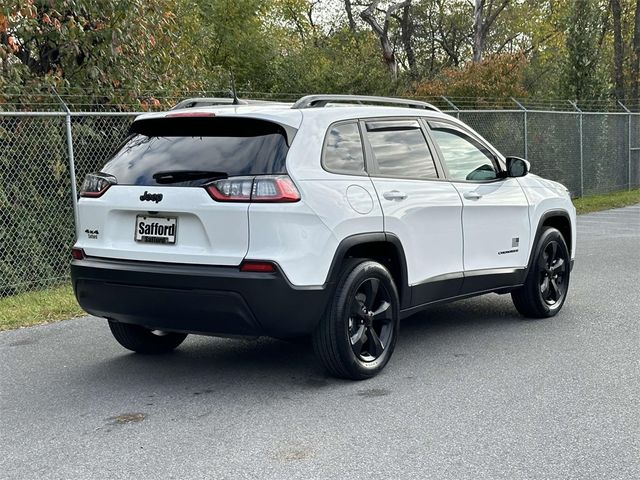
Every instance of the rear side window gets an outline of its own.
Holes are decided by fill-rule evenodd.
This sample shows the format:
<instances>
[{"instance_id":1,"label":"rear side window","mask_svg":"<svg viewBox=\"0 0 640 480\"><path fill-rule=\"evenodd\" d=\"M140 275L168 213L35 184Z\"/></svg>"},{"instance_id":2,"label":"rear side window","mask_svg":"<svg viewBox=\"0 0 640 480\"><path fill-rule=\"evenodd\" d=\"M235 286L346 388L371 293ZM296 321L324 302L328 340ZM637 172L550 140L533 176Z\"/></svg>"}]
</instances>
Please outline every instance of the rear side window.
<instances>
[{"instance_id":1,"label":"rear side window","mask_svg":"<svg viewBox=\"0 0 640 480\"><path fill-rule=\"evenodd\" d=\"M102 172L115 176L118 184L141 185L158 185L153 176L161 172L219 172L227 176L274 174L286 173L285 163L288 150L286 133L281 125L257 119L221 117L190 117L166 118L140 120L133 124L131 130L132 136L103 168ZM171 183L182 186L194 186L206 183L211 179L204 178Z\"/></svg>"},{"instance_id":2,"label":"rear side window","mask_svg":"<svg viewBox=\"0 0 640 480\"><path fill-rule=\"evenodd\" d=\"M402 120L400 121L381 121L367 122L367 136L377 163L379 173L385 176L427 179L438 178L434 161L427 143L419 124L416 120Z\"/></svg>"},{"instance_id":3,"label":"rear side window","mask_svg":"<svg viewBox=\"0 0 640 480\"><path fill-rule=\"evenodd\" d=\"M358 175L365 175L365 164L361 138L359 128L356 122L336 125L329 130L325 144L323 161L326 169L333 172Z\"/></svg>"}]
</instances>

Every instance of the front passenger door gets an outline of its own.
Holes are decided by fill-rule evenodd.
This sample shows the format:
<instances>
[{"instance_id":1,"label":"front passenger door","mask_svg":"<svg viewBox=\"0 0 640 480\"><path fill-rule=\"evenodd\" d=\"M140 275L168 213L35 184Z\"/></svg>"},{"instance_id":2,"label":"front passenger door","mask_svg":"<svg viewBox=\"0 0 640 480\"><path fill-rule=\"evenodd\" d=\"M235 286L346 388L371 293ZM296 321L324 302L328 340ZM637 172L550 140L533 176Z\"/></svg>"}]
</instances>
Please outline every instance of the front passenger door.
<instances>
[{"instance_id":1,"label":"front passenger door","mask_svg":"<svg viewBox=\"0 0 640 480\"><path fill-rule=\"evenodd\" d=\"M429 121L430 132L440 152L440 157L447 171L447 177L458 191L463 203L464 269L466 278L473 275L496 274L495 269L501 269L506 272L511 269L522 269L527 265L530 236L530 228L528 214L528 201L519 183L516 178L500 178L500 168L496 157L481 140L453 123L437 121Z\"/></svg>"}]
</instances>

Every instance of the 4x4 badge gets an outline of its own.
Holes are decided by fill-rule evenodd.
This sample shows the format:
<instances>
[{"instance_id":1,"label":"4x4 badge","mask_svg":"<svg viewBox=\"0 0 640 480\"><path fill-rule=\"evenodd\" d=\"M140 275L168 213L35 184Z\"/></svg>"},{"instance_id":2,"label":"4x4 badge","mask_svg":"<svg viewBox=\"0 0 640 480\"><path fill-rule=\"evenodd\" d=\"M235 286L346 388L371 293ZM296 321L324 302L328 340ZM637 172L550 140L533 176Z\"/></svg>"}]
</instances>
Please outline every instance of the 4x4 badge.
<instances>
[{"instance_id":1,"label":"4x4 badge","mask_svg":"<svg viewBox=\"0 0 640 480\"><path fill-rule=\"evenodd\" d=\"M159 203L163 198L163 194L153 194L146 191L145 190L144 194L139 197L141 201L152 201L156 203Z\"/></svg>"}]
</instances>

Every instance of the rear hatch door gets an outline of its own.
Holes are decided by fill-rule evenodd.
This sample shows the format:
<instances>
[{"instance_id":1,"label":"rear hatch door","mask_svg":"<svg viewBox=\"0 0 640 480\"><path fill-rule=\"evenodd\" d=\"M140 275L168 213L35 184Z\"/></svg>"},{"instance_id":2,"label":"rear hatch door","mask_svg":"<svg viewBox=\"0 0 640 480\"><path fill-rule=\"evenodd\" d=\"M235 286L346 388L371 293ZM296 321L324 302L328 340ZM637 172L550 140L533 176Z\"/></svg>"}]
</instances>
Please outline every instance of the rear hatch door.
<instances>
[{"instance_id":1,"label":"rear hatch door","mask_svg":"<svg viewBox=\"0 0 640 480\"><path fill-rule=\"evenodd\" d=\"M285 163L291 129L270 121L239 116L222 117L183 114L170 117L139 119L132 125L130 137L99 173L115 183L98 196L84 196L79 200L80 234L77 245L89 256L149 261L222 265L238 265L246 254L249 245L248 202L221 202L214 200L204 187L207 183L220 178L285 173Z\"/></svg>"}]
</instances>

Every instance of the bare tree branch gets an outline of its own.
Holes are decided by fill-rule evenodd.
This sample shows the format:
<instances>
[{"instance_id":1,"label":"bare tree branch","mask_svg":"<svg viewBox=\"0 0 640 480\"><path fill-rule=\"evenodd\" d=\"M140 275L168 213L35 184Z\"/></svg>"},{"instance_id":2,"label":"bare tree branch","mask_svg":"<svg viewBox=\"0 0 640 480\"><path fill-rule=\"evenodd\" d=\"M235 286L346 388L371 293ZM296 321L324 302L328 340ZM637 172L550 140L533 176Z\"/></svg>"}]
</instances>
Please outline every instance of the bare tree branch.
<instances>
[{"instance_id":1,"label":"bare tree branch","mask_svg":"<svg viewBox=\"0 0 640 480\"><path fill-rule=\"evenodd\" d=\"M389 26L391 17L395 11L405 6L410 5L411 0L407 0L393 4L383 11L385 16L382 26L373 13L378 9L378 6L381 0L377 0L370 3L365 10L361 12L360 16L372 29L379 39L381 45L383 58L389 70L392 74L394 78L397 78L397 60L395 54L395 49L388 35Z\"/></svg>"},{"instance_id":2,"label":"bare tree branch","mask_svg":"<svg viewBox=\"0 0 640 480\"><path fill-rule=\"evenodd\" d=\"M473 62L477 63L481 61L485 46L486 39L490 30L495 22L497 18L510 2L510 0L502 0L497 6L493 0L475 0L474 4L473 43Z\"/></svg>"}]
</instances>

